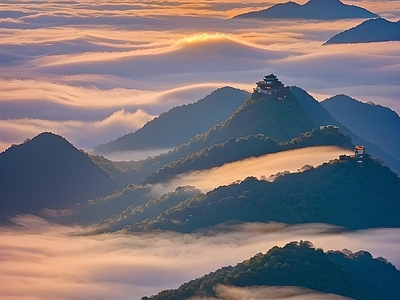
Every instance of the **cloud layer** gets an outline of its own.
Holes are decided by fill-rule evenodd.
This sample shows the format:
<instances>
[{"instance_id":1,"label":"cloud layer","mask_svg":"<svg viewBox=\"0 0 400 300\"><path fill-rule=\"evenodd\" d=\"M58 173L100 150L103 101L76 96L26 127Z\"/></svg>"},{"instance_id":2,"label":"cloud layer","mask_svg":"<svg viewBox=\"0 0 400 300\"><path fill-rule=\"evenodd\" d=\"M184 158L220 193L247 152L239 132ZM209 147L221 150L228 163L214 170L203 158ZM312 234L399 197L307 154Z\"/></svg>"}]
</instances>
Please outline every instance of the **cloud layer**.
<instances>
[{"instance_id":1,"label":"cloud layer","mask_svg":"<svg viewBox=\"0 0 400 300\"><path fill-rule=\"evenodd\" d=\"M251 91L254 83L268 73L275 72L286 85L300 85L320 100L342 92L363 101L371 101L388 106L400 113L398 98L400 90L396 80L400 76L398 43L321 46L332 35L358 24L361 20L349 20L329 22L311 21L285 21L231 20L230 17L240 13L264 8L273 4L259 0L246 3L230 0L217 2L203 1L192 3L178 0L172 1L113 2L104 0L96 3L83 0L66 2L30 1L3 1L0 13L1 35L0 66L2 70L0 77L0 118L3 124L9 121L9 127L0 126L2 132L17 123L15 138L0 141L3 149L11 143L21 143L20 137L31 130L26 123L18 121L23 118L45 121L100 122L121 110L134 114L140 109L152 117L174 106L196 101L218 87L229 85ZM398 1L353 1L345 3L359 5L394 20L400 16ZM114 124L104 131L127 134L137 126L127 127L122 122L118 130ZM93 147L95 142L83 144L80 137L71 136L71 142L80 147ZM102 141L119 137L106 134ZM56 131L58 127L53 126L47 130ZM94 131L86 130L91 135L97 135Z\"/></svg>"},{"instance_id":2,"label":"cloud layer","mask_svg":"<svg viewBox=\"0 0 400 300\"><path fill-rule=\"evenodd\" d=\"M0 273L0 298L5 299L56 299L113 299L117 300L138 299L142 296L153 294L168 288L176 288L183 283L226 265L234 265L260 252L265 252L275 245L282 246L293 240L311 240L316 247L321 247L325 250L346 248L355 251L363 249L369 251L375 256L385 256L398 267L400 263L398 252L400 245L400 229L380 229L334 234L335 228L321 224L312 224L288 227L282 224L265 224L253 223L235 226L228 230L194 235L187 235L172 233L126 234L120 233L91 236L82 235L84 228L78 227L68 227L49 223L39 217L29 216L18 216L14 221L19 227L0 228L0 243L2 266ZM221 299L232 300L236 298L227 298L226 293L231 292L220 288ZM239 291L258 299L256 290ZM278 299L303 299L290 297ZM305 293L300 289L299 294Z\"/></svg>"}]
</instances>

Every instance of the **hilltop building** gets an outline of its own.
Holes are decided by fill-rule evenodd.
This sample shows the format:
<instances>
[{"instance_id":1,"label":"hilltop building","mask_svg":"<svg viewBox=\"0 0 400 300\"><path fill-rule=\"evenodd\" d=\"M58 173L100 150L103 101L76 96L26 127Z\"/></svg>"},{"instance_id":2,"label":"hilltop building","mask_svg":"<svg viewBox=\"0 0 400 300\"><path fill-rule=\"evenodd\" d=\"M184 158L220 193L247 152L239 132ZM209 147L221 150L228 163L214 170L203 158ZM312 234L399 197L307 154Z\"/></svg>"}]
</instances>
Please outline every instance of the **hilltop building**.
<instances>
[{"instance_id":1,"label":"hilltop building","mask_svg":"<svg viewBox=\"0 0 400 300\"><path fill-rule=\"evenodd\" d=\"M338 133L339 131L339 127L334 125L322 125L321 127L320 125L320 130L325 130Z\"/></svg>"},{"instance_id":2,"label":"hilltop building","mask_svg":"<svg viewBox=\"0 0 400 300\"><path fill-rule=\"evenodd\" d=\"M362 167L364 163L365 153L365 147L363 146L355 146L355 155L354 155L357 160L357 163Z\"/></svg>"},{"instance_id":3,"label":"hilltop building","mask_svg":"<svg viewBox=\"0 0 400 300\"><path fill-rule=\"evenodd\" d=\"M341 160L355 160L360 167L363 167L366 154L365 151L365 146L357 145L354 150L354 155L340 155L339 158Z\"/></svg>"},{"instance_id":4,"label":"hilltop building","mask_svg":"<svg viewBox=\"0 0 400 300\"><path fill-rule=\"evenodd\" d=\"M258 87L254 88L254 92L260 94L273 95L277 97L278 99L282 99L285 98L284 91L284 86L281 81L278 80L277 76L271 73L270 75L264 76L263 80L256 83Z\"/></svg>"}]
</instances>

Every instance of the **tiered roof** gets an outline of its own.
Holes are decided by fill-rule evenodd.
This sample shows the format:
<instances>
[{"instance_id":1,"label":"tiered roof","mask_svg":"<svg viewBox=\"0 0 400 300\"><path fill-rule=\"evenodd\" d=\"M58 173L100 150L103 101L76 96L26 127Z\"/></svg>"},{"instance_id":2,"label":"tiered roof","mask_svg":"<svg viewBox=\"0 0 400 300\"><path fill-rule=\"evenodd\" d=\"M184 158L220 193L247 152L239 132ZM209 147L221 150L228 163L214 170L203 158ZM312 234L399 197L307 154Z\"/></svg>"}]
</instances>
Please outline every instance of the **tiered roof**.
<instances>
[{"instance_id":1,"label":"tiered roof","mask_svg":"<svg viewBox=\"0 0 400 300\"><path fill-rule=\"evenodd\" d=\"M257 87L253 90L256 92L260 94L273 94L279 98L284 97L284 91L283 93L284 86L281 81L278 80L276 76L272 73L270 75L266 75L262 81L257 82Z\"/></svg>"}]
</instances>

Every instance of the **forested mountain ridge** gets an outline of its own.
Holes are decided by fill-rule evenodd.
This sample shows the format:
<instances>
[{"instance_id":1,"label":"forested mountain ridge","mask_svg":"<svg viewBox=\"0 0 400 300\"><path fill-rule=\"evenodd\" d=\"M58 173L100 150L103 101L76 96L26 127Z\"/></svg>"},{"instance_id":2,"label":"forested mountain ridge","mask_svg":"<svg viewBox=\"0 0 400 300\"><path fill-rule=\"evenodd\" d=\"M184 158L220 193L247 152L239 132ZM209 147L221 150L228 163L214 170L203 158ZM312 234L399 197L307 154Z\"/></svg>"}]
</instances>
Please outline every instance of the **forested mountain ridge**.
<instances>
[{"instance_id":1,"label":"forested mountain ridge","mask_svg":"<svg viewBox=\"0 0 400 300\"><path fill-rule=\"evenodd\" d=\"M213 146L215 144L224 143L230 139L235 139L252 135L262 134L279 142L293 139L298 137L305 132L309 132L314 128L319 128L318 122L303 109L289 89L286 87L285 92L287 95L284 100L279 100L272 95L261 95L254 93L226 120L216 125L207 131L197 135L190 140L171 151L133 163L124 172L130 172L131 182L140 183L153 173L167 164L184 158L191 154ZM94 160L104 165L104 168L110 168L114 170L119 165L100 157L94 158Z\"/></svg>"},{"instance_id":2,"label":"forested mountain ridge","mask_svg":"<svg viewBox=\"0 0 400 300\"><path fill-rule=\"evenodd\" d=\"M215 297L214 287L219 284L238 287L261 286L295 286L308 288L326 293L330 293L358 299L369 300L382 299L391 300L400 299L400 272L383 258L373 258L371 254L365 251L353 253L347 250L343 252L339 251L331 251L325 252L321 249L316 249L309 241L290 242L283 247L273 247L265 254L259 253L247 260L234 266L225 267L184 284L174 290L165 290L156 295L149 297L143 297L142 300L174 300L187 299L191 297Z\"/></svg>"},{"instance_id":3,"label":"forested mountain ridge","mask_svg":"<svg viewBox=\"0 0 400 300\"><path fill-rule=\"evenodd\" d=\"M204 195L199 195L188 201L161 213L157 218L150 219L131 225L131 230L137 231L163 229L189 233L199 229L234 220L249 222L266 222L275 221L289 224L312 223L321 222L345 227L351 229L360 229L380 227L400 227L400 197L400 178L388 168L373 160L367 156L361 168L356 159L346 158L332 161L315 168L310 168L300 173L289 174L279 177L272 182L249 177L242 182L220 187Z\"/></svg>"},{"instance_id":4,"label":"forested mountain ridge","mask_svg":"<svg viewBox=\"0 0 400 300\"><path fill-rule=\"evenodd\" d=\"M292 1L276 4L264 10L256 11L246 13L235 16L234 18L249 18L272 19L312 19L325 20L336 19L359 18L374 18L380 16L358 6L350 5L345 4L338 0L311 0L304 4L301 5Z\"/></svg>"},{"instance_id":5,"label":"forested mountain ridge","mask_svg":"<svg viewBox=\"0 0 400 300\"><path fill-rule=\"evenodd\" d=\"M1 214L32 213L44 208L64 208L94 197L105 195L117 189L118 185L114 179L91 160L87 154L77 149L61 136L45 132L19 145L15 145L0 154L0 180L2 184L0 191L0 208Z\"/></svg>"},{"instance_id":6,"label":"forested mountain ridge","mask_svg":"<svg viewBox=\"0 0 400 300\"><path fill-rule=\"evenodd\" d=\"M346 149L353 149L354 147L350 138L339 133L326 130L314 129L312 131L303 133L298 137L294 138L289 141L278 142L261 134L229 139L225 143L215 144L212 146L190 154L184 158L171 162L158 170L147 178L143 183L153 183L166 181L175 175L194 170L202 170L220 166L226 163L240 160L251 157L257 157L265 154L301 148L316 146L337 146Z\"/></svg>"},{"instance_id":7,"label":"forested mountain ridge","mask_svg":"<svg viewBox=\"0 0 400 300\"><path fill-rule=\"evenodd\" d=\"M187 143L182 145L174 151L181 153L180 158L189 154L211 146L218 143L222 143L231 138L235 138L251 135L262 134L279 142L292 139L319 126L315 119L311 116L301 107L296 98L290 91L289 88L285 88L285 97L282 101L273 95L269 95L259 94L254 92L227 120L213 127L207 131L194 137Z\"/></svg>"},{"instance_id":8,"label":"forested mountain ridge","mask_svg":"<svg viewBox=\"0 0 400 300\"><path fill-rule=\"evenodd\" d=\"M134 132L119 138L104 145L100 145L94 148L96 153L107 153L119 151L140 150L150 148L167 148L176 147L187 141L194 136L207 130L213 126L225 120L248 98L250 94L244 91L230 87L224 87L214 91L209 95L194 103L175 107L161 114L157 117L147 123L141 128Z\"/></svg>"}]
</instances>

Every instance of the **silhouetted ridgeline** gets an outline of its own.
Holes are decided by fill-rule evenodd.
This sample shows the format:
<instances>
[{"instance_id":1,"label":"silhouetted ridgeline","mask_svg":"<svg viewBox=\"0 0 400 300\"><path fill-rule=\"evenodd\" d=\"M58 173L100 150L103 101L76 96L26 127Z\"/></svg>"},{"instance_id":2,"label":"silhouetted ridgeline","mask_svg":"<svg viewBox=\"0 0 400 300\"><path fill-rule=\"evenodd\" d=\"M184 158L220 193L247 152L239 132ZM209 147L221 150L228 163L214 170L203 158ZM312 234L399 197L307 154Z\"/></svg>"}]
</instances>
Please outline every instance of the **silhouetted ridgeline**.
<instances>
[{"instance_id":1,"label":"silhouetted ridgeline","mask_svg":"<svg viewBox=\"0 0 400 300\"><path fill-rule=\"evenodd\" d=\"M273 182L269 182L250 177L240 183L220 187L206 194L194 197L191 201L187 201L162 213L156 218L134 224L131 229L135 231L162 229L188 233L192 231L232 220L238 220L248 222L265 222L276 221L290 224L311 223L319 222L337 225L353 229L358 229L382 227L400 227L400 178L388 168L371 159L367 156L362 169L355 160L338 160L327 163L317 168L312 168L301 173L289 174L278 178Z\"/></svg>"},{"instance_id":2,"label":"silhouetted ridgeline","mask_svg":"<svg viewBox=\"0 0 400 300\"><path fill-rule=\"evenodd\" d=\"M43 208L65 208L87 199L107 194L118 188L114 179L91 160L86 153L78 150L62 137L51 133L43 133L21 144L13 146L0 154L0 180L1 184L0 195L0 215L12 215L18 213L36 212Z\"/></svg>"},{"instance_id":3,"label":"silhouetted ridgeline","mask_svg":"<svg viewBox=\"0 0 400 300\"><path fill-rule=\"evenodd\" d=\"M361 138L377 145L396 158L400 160L400 118L397 113L389 108L371 103L364 103L344 95L337 95L325 100L321 103L336 119L348 127Z\"/></svg>"},{"instance_id":4,"label":"silhouetted ridgeline","mask_svg":"<svg viewBox=\"0 0 400 300\"><path fill-rule=\"evenodd\" d=\"M162 291L157 295L149 297L143 297L142 300L173 300L188 299L193 296L202 297L215 297L214 287L219 284L238 287L259 286L296 286L309 288L318 291L350 297L356 299L371 300L382 299L391 300L400 299L400 272L383 258L373 258L370 253L363 251L352 253L348 249L344 252L338 251L331 251L325 252L321 249L316 249L309 241L290 242L282 248L275 246L265 254L259 253L253 257L235 266L225 267L184 284L177 289Z\"/></svg>"},{"instance_id":5,"label":"silhouetted ridgeline","mask_svg":"<svg viewBox=\"0 0 400 300\"><path fill-rule=\"evenodd\" d=\"M96 153L108 153L117 151L138 150L149 148L167 148L176 147L187 141L194 136L207 130L216 124L226 120L249 96L248 92L229 87L225 87L216 90L204 98L194 103L175 107L145 124L142 128L133 133L128 134L104 145L100 145L94 148Z\"/></svg>"},{"instance_id":6,"label":"silhouetted ridgeline","mask_svg":"<svg viewBox=\"0 0 400 300\"><path fill-rule=\"evenodd\" d=\"M376 42L395 41L400 41L400 21L392 22L382 18L373 19L367 20L357 26L344 31L337 34L328 40L324 45L333 44L360 43Z\"/></svg>"},{"instance_id":7,"label":"silhouetted ridgeline","mask_svg":"<svg viewBox=\"0 0 400 300\"><path fill-rule=\"evenodd\" d=\"M283 19L317 19L321 20L332 19L361 18L372 18L379 17L379 15L373 13L361 7L345 4L338 0L311 0L302 5L292 2L280 3L263 10L245 13L234 17L237 18Z\"/></svg>"}]
</instances>

